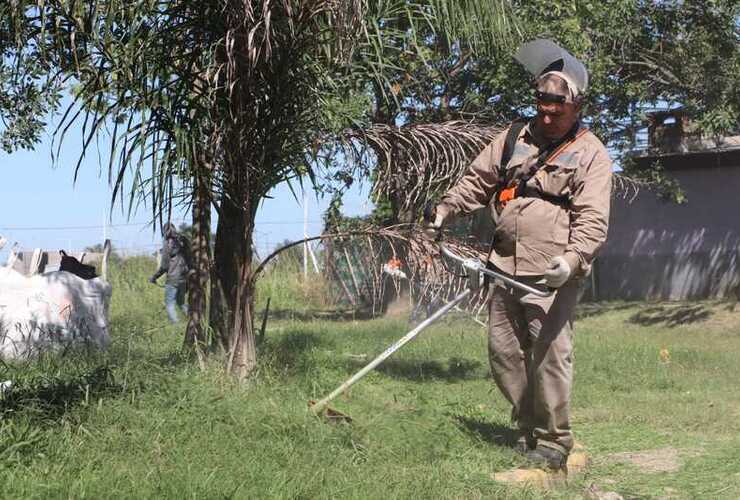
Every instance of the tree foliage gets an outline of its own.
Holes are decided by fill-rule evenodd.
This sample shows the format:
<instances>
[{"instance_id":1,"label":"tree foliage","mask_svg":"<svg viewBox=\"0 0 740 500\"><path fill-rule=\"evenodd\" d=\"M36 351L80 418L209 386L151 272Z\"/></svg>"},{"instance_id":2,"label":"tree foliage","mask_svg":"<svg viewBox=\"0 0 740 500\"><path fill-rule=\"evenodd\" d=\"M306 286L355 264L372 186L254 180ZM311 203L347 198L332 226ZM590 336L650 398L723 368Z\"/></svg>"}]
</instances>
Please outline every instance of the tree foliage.
<instances>
[{"instance_id":1,"label":"tree foliage","mask_svg":"<svg viewBox=\"0 0 740 500\"><path fill-rule=\"evenodd\" d=\"M12 2L2 2L0 6L0 122L2 126L0 133L0 145L8 154L18 149L32 149L37 142L46 125L43 118L58 107L61 99L61 88L57 70L50 66L42 55L39 46L33 42L39 28L26 22Z\"/></svg>"},{"instance_id":2,"label":"tree foliage","mask_svg":"<svg viewBox=\"0 0 740 500\"><path fill-rule=\"evenodd\" d=\"M584 120L609 147L621 168L620 179L626 185L633 183L653 187L680 202L681 192L656 164L651 170L636 169L628 157L635 146L636 132L646 126L646 112L683 106L702 132L709 137L737 132L740 121L740 97L735 80L740 71L739 29L740 5L734 0L699 1L637 2L626 0L587 1L581 2L533 0L511 2L516 18L518 42L543 36L555 40L585 62L590 72L590 86L584 111ZM374 86L369 89L370 103L365 113L366 122L394 126L409 126L458 120L474 121L481 125L505 125L515 117L532 115L534 102L531 90L531 77L512 58L516 45L500 45L494 50L481 54L462 44L447 44L445 38L431 31L422 38L426 41L417 51L387 52L395 72L384 89ZM378 198L379 206L397 216L399 212L391 196ZM362 174L337 174L338 181L375 175L366 171ZM381 165L381 171L404 171L405 165ZM385 34L393 40L403 40L397 31L390 31ZM376 151L377 161L383 163L384 151ZM384 94L393 94L394 100L383 99ZM401 41L387 42L387 46L399 45Z\"/></svg>"},{"instance_id":3,"label":"tree foliage","mask_svg":"<svg viewBox=\"0 0 740 500\"><path fill-rule=\"evenodd\" d=\"M368 76L362 84L386 85L389 63L376 42L376 35L394 23L394 12L406 12L404 32L414 41L414 26L435 24L451 37L475 27L456 2L297 0L262 1L210 0L198 1L148 0L121 1L19 0L9 6L14 28L20 26L29 34L5 45L10 48L6 58L14 65L29 68L41 60L49 75L59 75L62 84L73 85L73 101L64 111L55 135L59 145L74 123L82 123L83 149L80 159L102 133L109 138L111 149L107 170L114 187L114 200L125 195L132 210L141 199L148 203L155 218L166 219L174 202L192 200L196 231L207 239L208 207L212 206L219 214L214 251L212 309L224 313L211 318L227 356L229 369L243 377L254 368L256 355L251 312L253 298L252 245L254 217L262 199L273 186L288 179L313 178L314 155L327 134L353 123L358 107L350 104L358 93L355 60L364 60L361 70ZM463 5L494 20L504 2L468 1ZM495 26L488 26L474 42L482 48L494 38ZM208 266L208 244L202 245L199 285Z\"/></svg>"}]
</instances>

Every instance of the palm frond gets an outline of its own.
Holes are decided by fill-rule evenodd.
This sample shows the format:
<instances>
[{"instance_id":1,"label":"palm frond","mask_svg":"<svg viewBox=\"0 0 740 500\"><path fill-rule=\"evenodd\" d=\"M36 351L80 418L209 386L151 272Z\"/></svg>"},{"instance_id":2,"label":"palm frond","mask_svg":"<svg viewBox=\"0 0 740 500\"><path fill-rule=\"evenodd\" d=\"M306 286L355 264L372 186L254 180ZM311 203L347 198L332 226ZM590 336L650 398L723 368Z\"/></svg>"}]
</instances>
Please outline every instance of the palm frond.
<instances>
[{"instance_id":1,"label":"palm frond","mask_svg":"<svg viewBox=\"0 0 740 500\"><path fill-rule=\"evenodd\" d=\"M480 55L491 55L500 53L502 49L508 49L522 40L523 33L519 26L512 4L507 0L429 0L436 19L439 32L450 44L461 42Z\"/></svg>"},{"instance_id":2,"label":"palm frond","mask_svg":"<svg viewBox=\"0 0 740 500\"><path fill-rule=\"evenodd\" d=\"M376 199L392 196L403 201L403 209L412 210L423 206L436 194L442 193L451 187L460 179L475 156L502 131L502 127L461 121L451 121L442 123L419 124L400 127L394 127L380 124L374 125L364 130L348 130L343 138L344 154L357 162L368 162L367 151L369 147L375 159L374 180L372 195Z\"/></svg>"},{"instance_id":3,"label":"palm frond","mask_svg":"<svg viewBox=\"0 0 740 500\"><path fill-rule=\"evenodd\" d=\"M433 306L446 302L470 285L467 278L458 264L449 261L441 255L439 245L424 235L419 224L402 224L384 227L367 224L348 231L328 232L319 236L292 242L277 249L263 260L257 268L256 273L264 271L271 261L282 252L294 246L313 241L321 241L326 257L326 272L340 291L338 296L356 306L365 306L373 315L382 313L382 305L388 302L386 295L391 289L395 289L396 296L400 298L402 289L409 292L411 301L416 307ZM456 254L464 258L486 259L485 250L471 242L449 237L445 239L445 245ZM485 308L487 293L486 287L480 287L460 308L477 317Z\"/></svg>"}]
</instances>

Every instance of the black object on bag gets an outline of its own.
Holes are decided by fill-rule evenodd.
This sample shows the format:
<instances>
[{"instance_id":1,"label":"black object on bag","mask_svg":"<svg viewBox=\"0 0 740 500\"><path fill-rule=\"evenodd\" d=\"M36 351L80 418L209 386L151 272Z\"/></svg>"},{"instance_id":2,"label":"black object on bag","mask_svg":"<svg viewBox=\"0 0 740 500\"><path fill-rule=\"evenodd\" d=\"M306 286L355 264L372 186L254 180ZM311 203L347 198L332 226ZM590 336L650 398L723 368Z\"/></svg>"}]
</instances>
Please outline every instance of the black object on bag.
<instances>
[{"instance_id":1,"label":"black object on bag","mask_svg":"<svg viewBox=\"0 0 740 500\"><path fill-rule=\"evenodd\" d=\"M84 264L74 257L68 256L64 250L60 250L61 260L59 271L65 271L70 272L86 280L92 279L97 277L95 267L90 265Z\"/></svg>"}]
</instances>

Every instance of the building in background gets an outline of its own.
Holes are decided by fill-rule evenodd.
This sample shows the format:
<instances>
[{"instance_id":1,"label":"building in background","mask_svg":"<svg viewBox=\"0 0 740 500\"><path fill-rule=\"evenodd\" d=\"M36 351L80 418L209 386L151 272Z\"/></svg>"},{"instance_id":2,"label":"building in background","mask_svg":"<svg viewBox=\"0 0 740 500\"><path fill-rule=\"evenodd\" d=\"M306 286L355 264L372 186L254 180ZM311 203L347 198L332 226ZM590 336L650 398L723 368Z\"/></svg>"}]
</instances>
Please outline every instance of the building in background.
<instances>
[{"instance_id":1,"label":"building in background","mask_svg":"<svg viewBox=\"0 0 740 500\"><path fill-rule=\"evenodd\" d=\"M651 168L658 160L666 173L677 180L685 194L687 203L678 204L662 200L652 192L642 190L634 200L617 197L612 206L609 237L597 260L590 284L593 289L586 295L600 300L623 299L629 300L658 299L678 300L737 297L740 287L740 134L715 140L706 139L693 130L690 119L680 110L651 114L646 147L636 152L634 159L642 168Z\"/></svg>"}]
</instances>

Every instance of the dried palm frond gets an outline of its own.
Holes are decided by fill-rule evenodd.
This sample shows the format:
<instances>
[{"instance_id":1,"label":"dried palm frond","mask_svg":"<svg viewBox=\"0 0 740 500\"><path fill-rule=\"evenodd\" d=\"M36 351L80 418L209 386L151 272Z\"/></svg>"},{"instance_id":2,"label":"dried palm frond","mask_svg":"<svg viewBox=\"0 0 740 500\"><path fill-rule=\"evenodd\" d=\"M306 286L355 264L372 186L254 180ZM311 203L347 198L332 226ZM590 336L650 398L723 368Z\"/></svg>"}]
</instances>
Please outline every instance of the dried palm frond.
<instances>
[{"instance_id":1,"label":"dried palm frond","mask_svg":"<svg viewBox=\"0 0 740 500\"><path fill-rule=\"evenodd\" d=\"M433 194L446 191L459 180L472 160L503 128L499 126L460 121L449 121L441 123L420 124L398 127L383 125L374 125L364 130L346 131L344 141L344 152L356 162L367 162L367 148L371 150L377 160L372 196L376 199L403 192L403 209L411 209L423 206Z\"/></svg>"},{"instance_id":2,"label":"dried palm frond","mask_svg":"<svg viewBox=\"0 0 740 500\"><path fill-rule=\"evenodd\" d=\"M436 194L443 193L457 183L473 160L505 127L497 125L460 121L449 121L440 123L418 124L400 127L374 125L364 130L346 131L343 141L345 155L366 167L374 160L375 176L372 193L374 199L389 197L402 200L402 210L413 210L423 206ZM631 201L639 194L640 190L651 188L651 182L636 179L614 172L613 193ZM368 149L373 152L373 158L368 157Z\"/></svg>"},{"instance_id":3,"label":"dried palm frond","mask_svg":"<svg viewBox=\"0 0 740 500\"><path fill-rule=\"evenodd\" d=\"M383 228L369 225L352 231L326 234L294 242L280 248L264 259L255 272L262 272L274 257L293 246L316 240L322 241L327 258L325 271L339 287L339 296L354 306L367 309L374 315L382 312L389 299L387 295L393 289L399 298L402 290L407 290L411 304L432 305L448 301L468 285L467 279L460 266L441 256L439 244L425 236L417 224L400 224ZM447 239L444 244L460 257L485 259L485 251L467 242L456 239ZM478 314L484 306L487 290L481 288L459 307L473 314ZM393 273L389 272L389 266L401 272Z\"/></svg>"}]
</instances>

